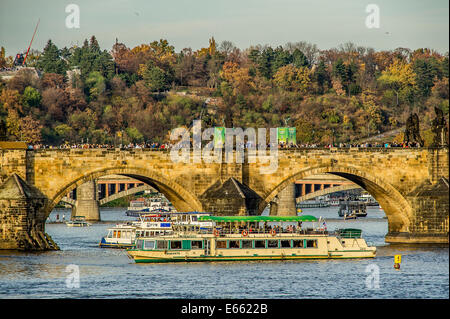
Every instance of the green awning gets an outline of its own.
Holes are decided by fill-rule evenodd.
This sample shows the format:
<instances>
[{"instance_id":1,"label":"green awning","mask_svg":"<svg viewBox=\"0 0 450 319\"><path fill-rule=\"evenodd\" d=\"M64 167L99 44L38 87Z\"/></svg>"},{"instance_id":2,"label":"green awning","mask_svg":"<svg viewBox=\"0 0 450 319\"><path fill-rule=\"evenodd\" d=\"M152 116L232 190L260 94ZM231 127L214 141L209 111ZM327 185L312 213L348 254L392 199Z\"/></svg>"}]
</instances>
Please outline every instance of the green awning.
<instances>
[{"instance_id":1,"label":"green awning","mask_svg":"<svg viewBox=\"0 0 450 319\"><path fill-rule=\"evenodd\" d=\"M309 215L303 215L301 216L200 216L197 220L204 221L227 222L313 222L318 221L316 217Z\"/></svg>"}]
</instances>

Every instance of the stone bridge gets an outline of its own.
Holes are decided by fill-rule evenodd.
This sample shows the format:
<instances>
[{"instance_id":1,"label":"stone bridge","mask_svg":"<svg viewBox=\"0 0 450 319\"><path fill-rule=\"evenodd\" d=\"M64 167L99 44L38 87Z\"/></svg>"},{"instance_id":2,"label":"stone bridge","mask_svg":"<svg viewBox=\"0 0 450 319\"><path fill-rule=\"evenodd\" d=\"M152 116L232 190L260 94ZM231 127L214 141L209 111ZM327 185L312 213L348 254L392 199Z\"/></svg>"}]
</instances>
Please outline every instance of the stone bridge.
<instances>
[{"instance_id":1,"label":"stone bridge","mask_svg":"<svg viewBox=\"0 0 450 319\"><path fill-rule=\"evenodd\" d=\"M404 243L448 243L449 202L448 195L449 161L448 148L431 149L421 148L406 149L394 148L334 148L328 149L304 149L278 150L278 170L269 174L262 174L260 168L269 165L258 160L254 163L249 163L248 158L242 163L203 163L194 163L192 153L190 163L176 163L171 160L169 151L155 151L148 149L89 149L1 150L0 181L0 247L24 247L26 241L32 247L30 240L25 240L32 232L41 234L40 239L45 236L44 227L46 219L56 204L71 190L105 175L118 174L142 181L162 192L178 211L207 211L222 215L237 214L259 215L267 205L276 201L283 190L293 188L294 182L312 175L333 174L352 181L370 193L380 204L387 216L389 228L385 241ZM284 214L281 208L277 214Z\"/></svg>"}]
</instances>

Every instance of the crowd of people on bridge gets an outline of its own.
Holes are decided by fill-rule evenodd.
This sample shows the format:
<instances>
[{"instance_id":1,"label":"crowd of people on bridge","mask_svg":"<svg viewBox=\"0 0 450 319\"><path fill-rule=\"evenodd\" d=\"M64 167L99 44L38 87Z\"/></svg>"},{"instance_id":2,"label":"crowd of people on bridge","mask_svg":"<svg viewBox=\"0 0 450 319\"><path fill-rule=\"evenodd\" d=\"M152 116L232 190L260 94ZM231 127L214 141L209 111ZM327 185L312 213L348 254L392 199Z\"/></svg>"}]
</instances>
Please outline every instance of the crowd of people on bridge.
<instances>
[{"instance_id":1,"label":"crowd of people on bridge","mask_svg":"<svg viewBox=\"0 0 450 319\"><path fill-rule=\"evenodd\" d=\"M163 150L171 149L176 144L152 142L148 142L146 143L134 143L114 145L112 144L93 144L83 143L71 144L67 143L59 145L37 144L29 144L27 148L36 150L43 149L113 149L117 148L122 149L140 149ZM279 143L278 145L278 149L290 149L313 148L393 148L391 147L400 148L416 148L421 146L417 143L397 143L393 142L391 143L350 143L328 144L311 143L297 144L289 143L291 144ZM256 149L262 149L261 145L254 146L248 143L238 145L240 149L249 149L253 147ZM265 148L270 149L271 144L267 144Z\"/></svg>"},{"instance_id":2,"label":"crowd of people on bridge","mask_svg":"<svg viewBox=\"0 0 450 319\"><path fill-rule=\"evenodd\" d=\"M99 144L79 143L75 144L65 143L58 146L45 144L29 144L27 148L36 150L41 149L113 149L117 148L124 149L140 149L163 150L171 149L176 144L152 142L146 142L144 143L134 143L114 145L112 144ZM417 143L413 142L407 143L397 143L393 142L389 143L342 143L330 144L308 143L297 144L291 143L278 143L278 149L326 148L416 148L421 146ZM253 147L256 149L262 149L261 144L254 145L250 142L237 144L239 149L249 149ZM270 149L271 145L267 143L266 148ZM190 146L192 149L192 142Z\"/></svg>"}]
</instances>

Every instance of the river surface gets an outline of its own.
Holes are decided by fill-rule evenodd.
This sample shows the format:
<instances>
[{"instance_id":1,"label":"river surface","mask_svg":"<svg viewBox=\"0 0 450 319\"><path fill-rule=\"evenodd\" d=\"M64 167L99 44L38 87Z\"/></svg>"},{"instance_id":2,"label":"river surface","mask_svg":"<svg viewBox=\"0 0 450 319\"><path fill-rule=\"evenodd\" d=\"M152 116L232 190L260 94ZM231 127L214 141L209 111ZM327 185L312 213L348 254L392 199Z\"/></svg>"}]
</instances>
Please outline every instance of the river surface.
<instances>
[{"instance_id":1,"label":"river surface","mask_svg":"<svg viewBox=\"0 0 450 319\"><path fill-rule=\"evenodd\" d=\"M61 223L47 223L46 231L60 247L60 251L25 253L0 251L0 298L197 298L296 298L323 298L327 299L346 298L449 298L449 248L388 245L383 239L388 230L384 212L377 207L370 207L366 218L344 221L338 219L336 207L315 209L303 209L303 214L325 217L328 230L345 227L362 228L364 239L377 246L377 255L375 259L347 260L308 260L302 261L222 262L146 264L136 264L129 258L124 250L98 248L98 242L117 221L134 220L124 215L125 209L101 209L102 222L89 227L73 228ZM53 221L64 214L66 219L70 216L70 210L54 210L47 221ZM396 271L393 267L395 254L402 254L401 269ZM75 273L79 269L79 286L68 278Z\"/></svg>"}]
</instances>

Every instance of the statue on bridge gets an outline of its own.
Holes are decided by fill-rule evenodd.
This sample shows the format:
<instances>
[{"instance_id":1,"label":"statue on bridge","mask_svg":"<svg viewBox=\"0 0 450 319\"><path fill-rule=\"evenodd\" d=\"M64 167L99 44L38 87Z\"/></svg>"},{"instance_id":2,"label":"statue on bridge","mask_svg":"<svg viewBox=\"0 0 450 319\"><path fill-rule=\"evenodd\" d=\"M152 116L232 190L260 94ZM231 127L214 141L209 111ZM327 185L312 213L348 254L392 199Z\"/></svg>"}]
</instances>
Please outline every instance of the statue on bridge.
<instances>
[{"instance_id":1,"label":"statue on bridge","mask_svg":"<svg viewBox=\"0 0 450 319\"><path fill-rule=\"evenodd\" d=\"M447 124L445 120L443 112L440 108L436 107L435 108L436 118L432 121L431 126L432 124L433 141L431 146L436 147L446 146L448 145L447 140Z\"/></svg>"},{"instance_id":2,"label":"statue on bridge","mask_svg":"<svg viewBox=\"0 0 450 319\"><path fill-rule=\"evenodd\" d=\"M407 120L406 125L404 140L405 143L408 144L416 142L417 143L422 147L424 144L424 142L420 134L419 119L417 113L412 113Z\"/></svg>"}]
</instances>

